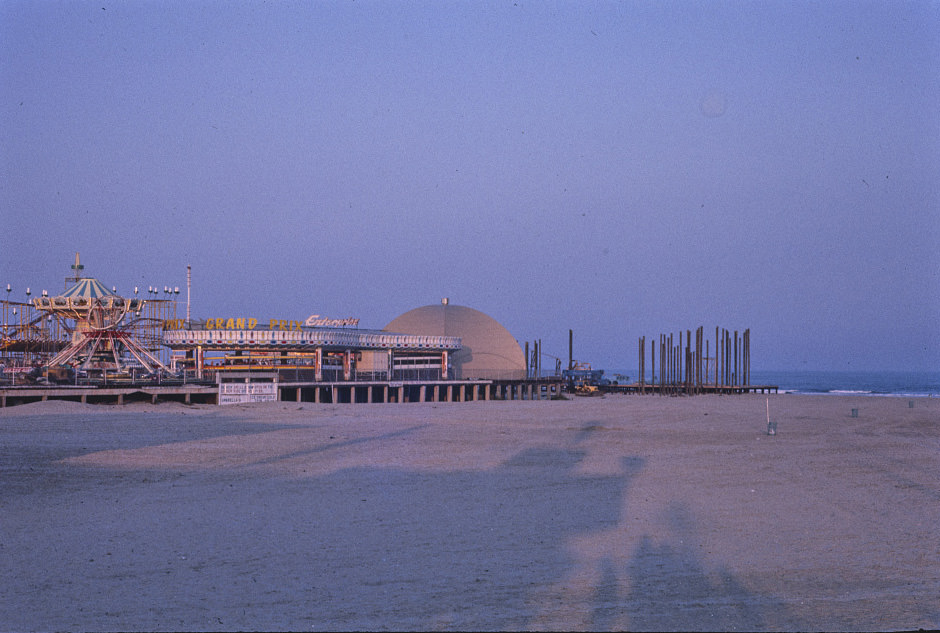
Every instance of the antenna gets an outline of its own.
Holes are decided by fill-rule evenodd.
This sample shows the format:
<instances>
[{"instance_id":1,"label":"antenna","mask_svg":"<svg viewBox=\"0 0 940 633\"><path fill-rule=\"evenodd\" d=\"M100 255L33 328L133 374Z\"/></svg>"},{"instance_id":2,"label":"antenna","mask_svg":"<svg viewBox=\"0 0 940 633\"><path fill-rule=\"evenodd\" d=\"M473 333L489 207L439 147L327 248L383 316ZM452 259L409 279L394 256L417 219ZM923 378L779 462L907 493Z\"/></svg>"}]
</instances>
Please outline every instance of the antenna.
<instances>
[{"instance_id":1,"label":"antenna","mask_svg":"<svg viewBox=\"0 0 940 633\"><path fill-rule=\"evenodd\" d=\"M70 267L73 271L73 276L66 278L66 287L68 281L73 281L77 283L79 281L83 278L82 271L85 267L80 262L80 253L76 251L75 256L75 263Z\"/></svg>"},{"instance_id":2,"label":"antenna","mask_svg":"<svg viewBox=\"0 0 940 633\"><path fill-rule=\"evenodd\" d=\"M190 304L191 282L191 265L187 265L187 294L186 315L186 319L187 327L190 327Z\"/></svg>"}]
</instances>

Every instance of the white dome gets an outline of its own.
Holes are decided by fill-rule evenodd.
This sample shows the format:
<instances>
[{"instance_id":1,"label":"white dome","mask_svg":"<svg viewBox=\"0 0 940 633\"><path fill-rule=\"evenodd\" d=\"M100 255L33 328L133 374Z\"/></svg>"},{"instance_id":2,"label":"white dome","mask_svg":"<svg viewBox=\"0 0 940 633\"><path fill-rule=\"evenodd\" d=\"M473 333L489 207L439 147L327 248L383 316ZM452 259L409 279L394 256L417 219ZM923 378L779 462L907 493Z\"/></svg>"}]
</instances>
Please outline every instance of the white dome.
<instances>
[{"instance_id":1,"label":"white dome","mask_svg":"<svg viewBox=\"0 0 940 633\"><path fill-rule=\"evenodd\" d=\"M452 305L448 302L414 309L396 318L385 327L385 331L406 334L437 336L460 336L462 349L451 354L450 359L453 369L453 376L458 379L520 379L525 377L526 367L524 355L518 343L508 331L494 319L479 311L467 307Z\"/></svg>"}]
</instances>

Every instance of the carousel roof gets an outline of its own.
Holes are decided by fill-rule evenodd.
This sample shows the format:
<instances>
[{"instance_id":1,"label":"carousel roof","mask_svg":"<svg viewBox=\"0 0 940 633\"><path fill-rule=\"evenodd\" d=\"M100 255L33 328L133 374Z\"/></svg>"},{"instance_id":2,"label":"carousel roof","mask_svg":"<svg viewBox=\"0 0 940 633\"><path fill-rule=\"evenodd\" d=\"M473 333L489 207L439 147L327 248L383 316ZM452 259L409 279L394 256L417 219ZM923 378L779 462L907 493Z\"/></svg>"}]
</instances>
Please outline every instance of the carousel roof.
<instances>
[{"instance_id":1,"label":"carousel roof","mask_svg":"<svg viewBox=\"0 0 940 633\"><path fill-rule=\"evenodd\" d=\"M89 299L93 298L97 299L102 297L115 296L115 294L104 286L101 282L94 278L83 278L65 292L61 296L67 298L84 298Z\"/></svg>"}]
</instances>

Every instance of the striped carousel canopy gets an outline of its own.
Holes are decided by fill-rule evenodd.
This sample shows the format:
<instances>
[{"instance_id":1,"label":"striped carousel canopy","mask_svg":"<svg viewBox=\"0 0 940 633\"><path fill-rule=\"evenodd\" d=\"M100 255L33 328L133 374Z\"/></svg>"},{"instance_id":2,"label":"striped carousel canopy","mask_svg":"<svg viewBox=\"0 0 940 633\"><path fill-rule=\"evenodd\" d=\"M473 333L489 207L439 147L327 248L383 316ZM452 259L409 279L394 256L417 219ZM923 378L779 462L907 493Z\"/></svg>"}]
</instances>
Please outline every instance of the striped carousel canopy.
<instances>
[{"instance_id":1,"label":"striped carousel canopy","mask_svg":"<svg viewBox=\"0 0 940 633\"><path fill-rule=\"evenodd\" d=\"M115 296L115 294L104 286L101 282L93 278L83 278L65 292L61 296L67 298L72 298L99 299L103 297Z\"/></svg>"}]
</instances>

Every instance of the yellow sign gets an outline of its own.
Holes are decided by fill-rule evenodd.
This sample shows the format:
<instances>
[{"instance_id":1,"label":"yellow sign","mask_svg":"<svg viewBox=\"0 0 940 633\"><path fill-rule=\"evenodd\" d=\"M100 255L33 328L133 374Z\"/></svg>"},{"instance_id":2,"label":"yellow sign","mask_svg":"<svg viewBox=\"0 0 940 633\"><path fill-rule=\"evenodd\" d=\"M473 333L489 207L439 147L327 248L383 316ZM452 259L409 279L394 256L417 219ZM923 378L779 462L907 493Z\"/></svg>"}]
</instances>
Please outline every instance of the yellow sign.
<instances>
[{"instance_id":1,"label":"yellow sign","mask_svg":"<svg viewBox=\"0 0 940 633\"><path fill-rule=\"evenodd\" d=\"M257 326L259 321L255 318L235 317L226 318L218 317L205 320L204 330L254 330ZM294 331L299 331L303 325L303 320L270 319L269 324L269 330ZM185 319L172 319L163 321L163 330L178 330L187 329Z\"/></svg>"},{"instance_id":2,"label":"yellow sign","mask_svg":"<svg viewBox=\"0 0 940 633\"><path fill-rule=\"evenodd\" d=\"M317 315L313 315L305 321L282 319L270 319L268 329L282 331L299 331L304 327L329 327L354 326L358 325L359 319L352 318L342 319L322 319ZM205 320L204 330L254 330L257 326L259 321L255 318L235 317L224 318L218 317ZM185 319L171 319L163 321L163 330L188 330Z\"/></svg>"}]
</instances>

